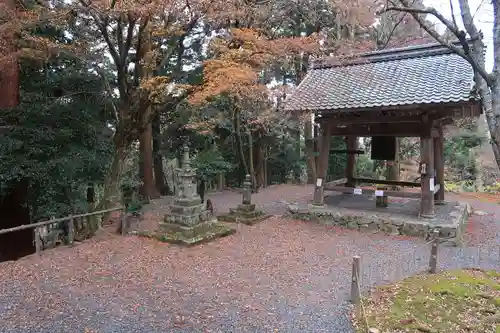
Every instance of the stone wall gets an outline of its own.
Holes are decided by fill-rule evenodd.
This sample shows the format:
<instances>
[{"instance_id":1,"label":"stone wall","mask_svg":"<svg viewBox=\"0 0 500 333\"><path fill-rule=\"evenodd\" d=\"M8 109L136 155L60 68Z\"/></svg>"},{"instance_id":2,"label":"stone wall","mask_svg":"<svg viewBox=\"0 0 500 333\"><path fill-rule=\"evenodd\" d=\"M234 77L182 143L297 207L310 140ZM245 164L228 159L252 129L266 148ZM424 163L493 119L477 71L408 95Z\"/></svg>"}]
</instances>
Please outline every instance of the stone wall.
<instances>
[{"instance_id":1,"label":"stone wall","mask_svg":"<svg viewBox=\"0 0 500 333\"><path fill-rule=\"evenodd\" d=\"M402 235L423 238L430 241L434 230L440 230L439 236L442 242L458 246L461 242L465 224L471 211L469 205L460 203L453 207L452 213L445 219L427 220L409 216L397 215L393 215L385 213L361 212L355 212L351 210L336 207L320 208L302 208L292 205L289 206L289 212L292 217L297 219L316 222L327 225L337 225L371 234L376 233L383 233L393 236Z\"/></svg>"}]
</instances>

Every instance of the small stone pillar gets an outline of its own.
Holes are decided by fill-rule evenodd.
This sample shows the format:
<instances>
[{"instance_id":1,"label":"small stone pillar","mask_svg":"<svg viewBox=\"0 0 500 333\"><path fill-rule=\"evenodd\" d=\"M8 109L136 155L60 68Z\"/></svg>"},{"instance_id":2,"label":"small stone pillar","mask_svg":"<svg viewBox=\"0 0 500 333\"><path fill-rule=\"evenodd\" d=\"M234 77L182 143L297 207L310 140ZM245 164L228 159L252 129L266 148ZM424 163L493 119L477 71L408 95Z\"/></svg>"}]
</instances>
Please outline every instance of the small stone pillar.
<instances>
[{"instance_id":1,"label":"small stone pillar","mask_svg":"<svg viewBox=\"0 0 500 333\"><path fill-rule=\"evenodd\" d=\"M242 198L242 203L235 208L231 208L229 214L219 216L220 221L242 223L248 225L252 225L264 220L270 217L270 215L265 214L261 211L256 209L256 205L251 203L251 195L252 189L251 176L247 174L244 181L243 185Z\"/></svg>"},{"instance_id":2,"label":"small stone pillar","mask_svg":"<svg viewBox=\"0 0 500 333\"><path fill-rule=\"evenodd\" d=\"M251 176L248 174L247 174L243 183L243 189L242 204L245 205L250 205L251 203L251 195L252 189Z\"/></svg>"}]
</instances>

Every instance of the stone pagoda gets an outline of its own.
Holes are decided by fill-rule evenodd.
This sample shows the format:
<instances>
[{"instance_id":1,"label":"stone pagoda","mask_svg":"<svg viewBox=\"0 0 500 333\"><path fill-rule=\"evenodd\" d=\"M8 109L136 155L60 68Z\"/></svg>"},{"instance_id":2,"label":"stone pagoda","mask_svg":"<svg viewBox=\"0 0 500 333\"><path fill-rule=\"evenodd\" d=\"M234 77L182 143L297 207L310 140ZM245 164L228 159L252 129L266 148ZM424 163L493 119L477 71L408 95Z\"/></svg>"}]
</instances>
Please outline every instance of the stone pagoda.
<instances>
[{"instance_id":1,"label":"stone pagoda","mask_svg":"<svg viewBox=\"0 0 500 333\"><path fill-rule=\"evenodd\" d=\"M186 145L183 149L183 154L182 167L178 170L179 184L179 188L173 202L170 206L170 213L165 215L164 222L161 222L158 230L162 241L186 245L193 245L199 243L208 241L234 233L235 229L229 227L218 223L217 218L206 208L197 191L196 169L192 168L189 154L189 150Z\"/></svg>"},{"instance_id":2,"label":"stone pagoda","mask_svg":"<svg viewBox=\"0 0 500 333\"><path fill-rule=\"evenodd\" d=\"M264 220L270 217L270 215L266 215L261 211L256 209L256 205L251 203L251 194L252 188L251 177L247 174L245 178L242 199L242 203L235 208L230 209L230 213L226 215L219 216L220 221L242 223L248 225L252 225Z\"/></svg>"}]
</instances>

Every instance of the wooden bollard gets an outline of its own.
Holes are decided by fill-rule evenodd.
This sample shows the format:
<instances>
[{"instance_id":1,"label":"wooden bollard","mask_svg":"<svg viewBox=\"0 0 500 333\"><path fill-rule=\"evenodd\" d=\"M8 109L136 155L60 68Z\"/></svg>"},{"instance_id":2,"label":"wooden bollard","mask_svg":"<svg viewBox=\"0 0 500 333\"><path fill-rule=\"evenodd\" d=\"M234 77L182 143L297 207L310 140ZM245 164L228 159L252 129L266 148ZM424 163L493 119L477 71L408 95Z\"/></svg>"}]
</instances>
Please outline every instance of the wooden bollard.
<instances>
[{"instance_id":1,"label":"wooden bollard","mask_svg":"<svg viewBox=\"0 0 500 333\"><path fill-rule=\"evenodd\" d=\"M439 234L439 230L434 230L433 233L433 241L431 247L431 253L429 265L430 267L429 272L432 274L436 274L437 270L437 262L438 252Z\"/></svg>"},{"instance_id":2,"label":"wooden bollard","mask_svg":"<svg viewBox=\"0 0 500 333\"><path fill-rule=\"evenodd\" d=\"M75 223L74 218L71 214L69 217L68 224L68 246L72 247L74 245L75 231Z\"/></svg>"},{"instance_id":3,"label":"wooden bollard","mask_svg":"<svg viewBox=\"0 0 500 333\"><path fill-rule=\"evenodd\" d=\"M358 256L354 256L353 258L352 267L352 271L351 292L351 302L356 305L360 303L360 298L361 292L359 286L360 288L360 273L361 269L360 264L360 257Z\"/></svg>"},{"instance_id":4,"label":"wooden bollard","mask_svg":"<svg viewBox=\"0 0 500 333\"><path fill-rule=\"evenodd\" d=\"M34 228L35 246L35 252L39 255L41 255L42 247L42 242L40 232L38 227L36 227Z\"/></svg>"}]
</instances>

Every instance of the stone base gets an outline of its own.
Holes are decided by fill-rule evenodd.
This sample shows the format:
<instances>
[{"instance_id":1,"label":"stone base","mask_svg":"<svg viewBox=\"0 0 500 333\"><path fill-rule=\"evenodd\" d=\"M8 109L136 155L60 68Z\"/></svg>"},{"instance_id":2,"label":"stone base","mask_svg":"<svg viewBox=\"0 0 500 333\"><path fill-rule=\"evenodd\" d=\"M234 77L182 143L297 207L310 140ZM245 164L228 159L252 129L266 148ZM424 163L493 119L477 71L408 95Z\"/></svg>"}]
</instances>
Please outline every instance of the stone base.
<instances>
[{"instance_id":1,"label":"stone base","mask_svg":"<svg viewBox=\"0 0 500 333\"><path fill-rule=\"evenodd\" d=\"M307 207L308 207L308 209L312 210L321 209L319 210L323 209L327 209L327 205L325 204L319 204L309 203Z\"/></svg>"},{"instance_id":2,"label":"stone base","mask_svg":"<svg viewBox=\"0 0 500 333\"><path fill-rule=\"evenodd\" d=\"M240 204L234 209L230 209L230 213L228 214L218 216L218 220L226 222L242 223L248 225L253 225L264 220L268 219L271 215L264 214L261 210L256 210L255 204Z\"/></svg>"},{"instance_id":3,"label":"stone base","mask_svg":"<svg viewBox=\"0 0 500 333\"><path fill-rule=\"evenodd\" d=\"M141 236L154 238L164 242L186 246L190 246L211 241L221 237L224 237L236 233L235 229L225 225L218 223L216 219L212 220L212 221L200 223L197 225L190 227L167 223L160 223L158 231L154 233L144 233L138 232L137 235Z\"/></svg>"},{"instance_id":4,"label":"stone base","mask_svg":"<svg viewBox=\"0 0 500 333\"><path fill-rule=\"evenodd\" d=\"M166 223L174 224L178 224L189 227L194 226L198 224L211 218L211 212L205 209L205 205L198 202L198 200L185 200L185 202L181 201L181 199L177 199L174 203L170 208L170 213L166 215L164 219Z\"/></svg>"},{"instance_id":5,"label":"stone base","mask_svg":"<svg viewBox=\"0 0 500 333\"><path fill-rule=\"evenodd\" d=\"M413 216L396 215L383 212L357 211L349 209L332 206L325 208L314 206L301 207L294 205L289 205L289 214L295 218L310 221L315 221L323 224L344 226L350 229L358 230L361 232L371 234L381 232L393 236L402 235L415 237L419 237L429 240L433 237L434 230L439 230L439 235L441 243L457 246L461 244L466 223L471 212L470 205L463 203L459 203L451 208L451 212L444 217L437 218L432 220L420 218Z\"/></svg>"}]
</instances>

